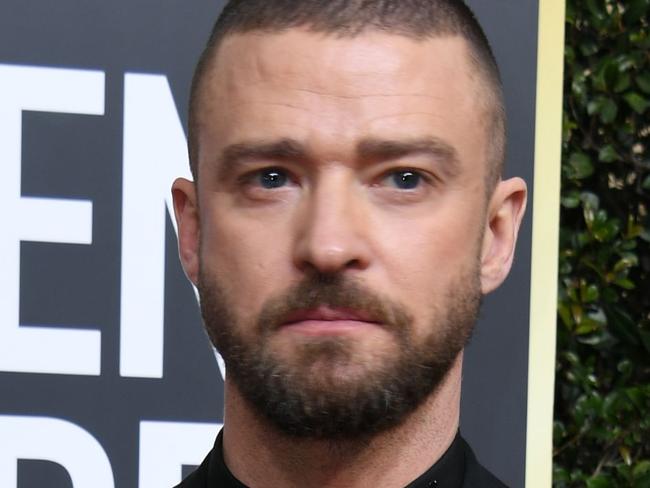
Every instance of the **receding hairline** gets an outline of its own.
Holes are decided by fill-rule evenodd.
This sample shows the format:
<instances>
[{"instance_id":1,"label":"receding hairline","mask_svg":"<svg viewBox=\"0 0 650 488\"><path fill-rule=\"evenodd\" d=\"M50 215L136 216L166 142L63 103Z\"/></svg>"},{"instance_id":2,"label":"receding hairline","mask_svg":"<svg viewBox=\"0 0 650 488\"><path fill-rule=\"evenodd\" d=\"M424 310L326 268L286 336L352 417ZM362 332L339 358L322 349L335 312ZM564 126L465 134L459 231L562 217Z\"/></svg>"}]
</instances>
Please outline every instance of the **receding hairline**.
<instances>
[{"instance_id":1,"label":"receding hairline","mask_svg":"<svg viewBox=\"0 0 650 488\"><path fill-rule=\"evenodd\" d=\"M198 177L198 132L199 128L198 105L205 80L213 69L225 39L233 36L250 34L265 35L278 35L291 30L299 30L337 39L353 39L368 33L380 33L408 38L417 42L448 37L457 37L465 42L469 70L468 75L474 80L478 90L477 100L484 100L480 104L481 114L487 126L487 147L486 162L488 167L486 173L486 189L489 193L501 176L505 155L505 114L501 81L498 69L488 43L483 45L458 28L443 28L438 30L423 32L399 26L390 29L369 23L361 28L353 29L343 28L332 30L331 26L314 24L308 22L304 24L251 28L245 25L223 30L215 29L199 61L194 75L190 97L189 131L188 140L191 169L196 181Z\"/></svg>"}]
</instances>

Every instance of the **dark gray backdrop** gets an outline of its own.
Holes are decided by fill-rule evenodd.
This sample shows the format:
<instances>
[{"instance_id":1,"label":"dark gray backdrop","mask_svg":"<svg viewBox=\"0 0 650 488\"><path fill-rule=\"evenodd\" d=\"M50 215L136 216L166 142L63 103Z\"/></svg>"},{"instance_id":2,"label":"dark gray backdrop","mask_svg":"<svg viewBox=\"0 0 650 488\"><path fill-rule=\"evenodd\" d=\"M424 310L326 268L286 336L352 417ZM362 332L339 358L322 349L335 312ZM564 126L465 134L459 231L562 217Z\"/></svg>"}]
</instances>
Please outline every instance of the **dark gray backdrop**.
<instances>
[{"instance_id":1,"label":"dark gray backdrop","mask_svg":"<svg viewBox=\"0 0 650 488\"><path fill-rule=\"evenodd\" d=\"M93 69L105 72L105 112L103 116L25 112L23 116L22 169L22 195L85 199L93 201L93 243L87 246L22 242L20 269L20 324L94 328L102 332L101 376L83 376L0 372L0 415L31 415L64 418L82 427L99 441L109 457L117 488L138 486L138 428L140 419L174 421L221 422L222 382L210 348L202 330L195 298L178 264L174 230L168 218L167 229L165 293L164 378L160 379L128 378L119 376L119 356L122 160L124 76L126 72L163 74L167 77L181 119L185 125L187 98L193 65L223 2L206 0L74 1L0 0L0 64ZM512 274L501 290L486 298L475 338L467 351L463 391L461 428L482 462L512 487L524 486L531 225L532 209L529 205ZM538 2L533 0L469 1L485 28L500 63L504 80L509 122L508 175L523 175L532 191ZM19 488L68 487L72 485L64 469L51 462L24 460L19 462L18 481Z\"/></svg>"}]
</instances>

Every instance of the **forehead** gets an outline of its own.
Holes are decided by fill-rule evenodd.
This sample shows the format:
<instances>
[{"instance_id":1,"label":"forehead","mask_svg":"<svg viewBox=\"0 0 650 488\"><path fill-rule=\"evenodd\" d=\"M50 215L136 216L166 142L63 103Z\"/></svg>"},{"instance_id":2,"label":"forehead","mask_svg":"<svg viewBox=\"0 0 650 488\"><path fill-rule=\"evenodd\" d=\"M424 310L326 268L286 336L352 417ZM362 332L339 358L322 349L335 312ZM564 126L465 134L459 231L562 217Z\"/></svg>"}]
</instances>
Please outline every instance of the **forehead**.
<instances>
[{"instance_id":1,"label":"forehead","mask_svg":"<svg viewBox=\"0 0 650 488\"><path fill-rule=\"evenodd\" d=\"M198 115L199 128L199 161L227 145L250 140L291 138L333 153L329 157L344 157L345 147L351 148L363 138L388 139L434 137L445 140L456 147L461 157L471 158L474 146L484 144L485 134L478 97L480 92L465 41L458 37L442 37L417 40L403 36L368 31L353 37L336 37L295 28L279 33L252 33L229 35L223 41L202 85Z\"/></svg>"}]
</instances>

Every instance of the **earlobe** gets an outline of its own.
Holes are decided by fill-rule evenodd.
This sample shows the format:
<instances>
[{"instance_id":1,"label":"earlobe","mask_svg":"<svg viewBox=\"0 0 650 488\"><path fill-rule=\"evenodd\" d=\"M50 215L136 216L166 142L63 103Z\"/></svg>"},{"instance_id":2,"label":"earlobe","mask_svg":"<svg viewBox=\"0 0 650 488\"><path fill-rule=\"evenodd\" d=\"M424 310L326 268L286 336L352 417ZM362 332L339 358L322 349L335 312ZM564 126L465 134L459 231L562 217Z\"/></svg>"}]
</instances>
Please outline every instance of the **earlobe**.
<instances>
[{"instance_id":1,"label":"earlobe","mask_svg":"<svg viewBox=\"0 0 650 488\"><path fill-rule=\"evenodd\" d=\"M526 183L520 178L513 178L506 180L500 181L494 191L490 201L486 218L486 227L484 235L481 257L481 279L482 293L487 294L500 286L507 276L511 268L519 229L526 206L527 196L527 190Z\"/></svg>"},{"instance_id":2,"label":"earlobe","mask_svg":"<svg viewBox=\"0 0 650 488\"><path fill-rule=\"evenodd\" d=\"M177 227L179 256L186 275L191 282L196 285L198 280L199 258L200 226L196 188L194 182L188 180L183 178L177 178L172 185L172 194L174 205L174 210Z\"/></svg>"}]
</instances>

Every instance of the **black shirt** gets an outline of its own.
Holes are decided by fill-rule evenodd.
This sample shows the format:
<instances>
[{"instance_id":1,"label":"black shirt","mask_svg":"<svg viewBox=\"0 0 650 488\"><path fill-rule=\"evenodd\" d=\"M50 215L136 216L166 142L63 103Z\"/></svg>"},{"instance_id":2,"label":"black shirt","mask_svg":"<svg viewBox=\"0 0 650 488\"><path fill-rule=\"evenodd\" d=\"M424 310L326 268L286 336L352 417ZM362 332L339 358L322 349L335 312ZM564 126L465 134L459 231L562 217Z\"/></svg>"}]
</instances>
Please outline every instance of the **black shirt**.
<instances>
[{"instance_id":1,"label":"black shirt","mask_svg":"<svg viewBox=\"0 0 650 488\"><path fill-rule=\"evenodd\" d=\"M408 484L406 488L504 488L507 487L478 463L470 447L458 433L451 445L442 457L422 475L412 482ZM248 488L242 483L236 479L226 466L223 457L223 449L222 432L220 432L216 440L214 447L199 467L175 488Z\"/></svg>"}]
</instances>

